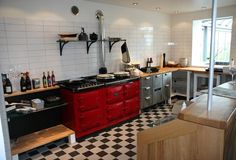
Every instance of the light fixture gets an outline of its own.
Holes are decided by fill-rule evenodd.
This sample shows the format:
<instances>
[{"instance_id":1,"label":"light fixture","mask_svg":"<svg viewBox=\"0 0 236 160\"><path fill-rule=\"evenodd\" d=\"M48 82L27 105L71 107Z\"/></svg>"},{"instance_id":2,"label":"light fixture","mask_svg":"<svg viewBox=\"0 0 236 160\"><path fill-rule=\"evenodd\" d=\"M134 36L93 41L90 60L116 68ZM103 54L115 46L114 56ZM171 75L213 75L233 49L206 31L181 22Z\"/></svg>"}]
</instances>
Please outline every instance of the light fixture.
<instances>
[{"instance_id":1,"label":"light fixture","mask_svg":"<svg viewBox=\"0 0 236 160\"><path fill-rule=\"evenodd\" d=\"M133 2L135 3L133 3L131 4L135 6L139 4L137 2Z\"/></svg>"},{"instance_id":2,"label":"light fixture","mask_svg":"<svg viewBox=\"0 0 236 160\"><path fill-rule=\"evenodd\" d=\"M175 14L179 14L180 12L181 11L177 10L176 9Z\"/></svg>"}]
</instances>

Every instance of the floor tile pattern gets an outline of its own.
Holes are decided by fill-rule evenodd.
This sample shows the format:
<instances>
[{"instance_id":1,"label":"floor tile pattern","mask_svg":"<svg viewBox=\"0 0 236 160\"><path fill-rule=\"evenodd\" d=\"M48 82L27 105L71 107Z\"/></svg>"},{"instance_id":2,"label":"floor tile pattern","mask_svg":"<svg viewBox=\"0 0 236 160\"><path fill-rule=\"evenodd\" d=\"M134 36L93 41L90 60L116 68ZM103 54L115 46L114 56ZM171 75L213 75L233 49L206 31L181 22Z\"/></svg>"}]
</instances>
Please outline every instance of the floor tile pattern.
<instances>
[{"instance_id":1,"label":"floor tile pattern","mask_svg":"<svg viewBox=\"0 0 236 160\"><path fill-rule=\"evenodd\" d=\"M79 141L72 145L68 144L65 139L59 140L27 152L20 155L20 160L136 160L136 145L137 133L143 130L148 128L153 127L155 121L160 120L172 114L170 107L155 107L145 111L138 117L130 121L116 126L108 130L99 133L95 135L91 136Z\"/></svg>"}]
</instances>

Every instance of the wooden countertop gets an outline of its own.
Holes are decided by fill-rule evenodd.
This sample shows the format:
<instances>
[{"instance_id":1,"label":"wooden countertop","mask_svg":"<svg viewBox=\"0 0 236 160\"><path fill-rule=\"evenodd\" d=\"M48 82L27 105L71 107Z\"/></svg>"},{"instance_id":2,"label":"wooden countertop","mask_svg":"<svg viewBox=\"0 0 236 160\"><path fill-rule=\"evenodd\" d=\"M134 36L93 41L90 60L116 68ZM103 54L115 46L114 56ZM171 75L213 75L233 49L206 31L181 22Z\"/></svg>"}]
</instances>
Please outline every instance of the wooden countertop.
<instances>
[{"instance_id":1,"label":"wooden countertop","mask_svg":"<svg viewBox=\"0 0 236 160\"><path fill-rule=\"evenodd\" d=\"M204 94L193 100L194 103L193 103L188 107L179 113L178 118L184 120L204 125L216 128L222 129L226 129L232 119L231 117L236 114L235 108L236 104L236 100L228 98L217 96L213 96L212 108L211 112L207 110L207 94Z\"/></svg>"},{"instance_id":2,"label":"wooden countertop","mask_svg":"<svg viewBox=\"0 0 236 160\"><path fill-rule=\"evenodd\" d=\"M153 73L146 73L139 71L141 72L140 77L144 77L153 75L167 73L169 72L180 71L178 70L183 71L190 71L200 73L207 73L209 72L205 71L206 67L163 67L165 68L160 68L159 72Z\"/></svg>"}]
</instances>

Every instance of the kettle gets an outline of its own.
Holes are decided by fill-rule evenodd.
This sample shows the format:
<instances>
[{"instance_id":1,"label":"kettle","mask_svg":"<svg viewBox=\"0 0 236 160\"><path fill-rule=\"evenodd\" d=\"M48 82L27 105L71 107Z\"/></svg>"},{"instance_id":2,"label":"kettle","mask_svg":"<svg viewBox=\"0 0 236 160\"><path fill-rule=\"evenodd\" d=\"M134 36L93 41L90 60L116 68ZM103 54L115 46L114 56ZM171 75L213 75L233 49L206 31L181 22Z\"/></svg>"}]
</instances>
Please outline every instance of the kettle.
<instances>
[{"instance_id":1,"label":"kettle","mask_svg":"<svg viewBox=\"0 0 236 160\"><path fill-rule=\"evenodd\" d=\"M83 26L82 29L81 27L82 31L79 36L79 40L83 41L87 41L88 40L88 36L85 32Z\"/></svg>"},{"instance_id":2,"label":"kettle","mask_svg":"<svg viewBox=\"0 0 236 160\"><path fill-rule=\"evenodd\" d=\"M90 40L95 41L98 39L98 35L93 32L94 33L90 34Z\"/></svg>"}]
</instances>

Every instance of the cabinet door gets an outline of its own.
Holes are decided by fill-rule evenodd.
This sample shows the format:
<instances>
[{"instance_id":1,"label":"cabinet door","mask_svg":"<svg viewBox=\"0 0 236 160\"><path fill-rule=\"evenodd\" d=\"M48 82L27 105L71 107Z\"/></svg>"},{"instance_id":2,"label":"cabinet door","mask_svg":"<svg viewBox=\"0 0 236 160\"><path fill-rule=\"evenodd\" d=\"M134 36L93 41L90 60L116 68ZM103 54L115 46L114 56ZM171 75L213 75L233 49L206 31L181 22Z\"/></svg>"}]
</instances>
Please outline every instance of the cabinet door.
<instances>
[{"instance_id":1,"label":"cabinet door","mask_svg":"<svg viewBox=\"0 0 236 160\"><path fill-rule=\"evenodd\" d=\"M100 126L101 122L101 119L104 117L102 111L99 109L95 109L97 110L93 110L85 112L80 113L79 122L80 127L79 128L83 131L88 130L94 128L98 126Z\"/></svg>"},{"instance_id":2,"label":"cabinet door","mask_svg":"<svg viewBox=\"0 0 236 160\"><path fill-rule=\"evenodd\" d=\"M157 88L159 89L154 89L153 92L153 104L156 104L162 102L163 98L162 92L162 88Z\"/></svg>"},{"instance_id":3,"label":"cabinet door","mask_svg":"<svg viewBox=\"0 0 236 160\"><path fill-rule=\"evenodd\" d=\"M170 98L171 94L172 82L171 84L172 80L172 74L170 73L167 73L163 74L163 93L162 91L163 95L163 100L168 100Z\"/></svg>"},{"instance_id":4,"label":"cabinet door","mask_svg":"<svg viewBox=\"0 0 236 160\"><path fill-rule=\"evenodd\" d=\"M139 97L140 87L139 81L131 81L133 82L128 82L128 83L124 85L124 93L125 99L130 99L134 97Z\"/></svg>"},{"instance_id":5,"label":"cabinet door","mask_svg":"<svg viewBox=\"0 0 236 160\"><path fill-rule=\"evenodd\" d=\"M151 96L142 97L142 107L140 108L146 108L152 105L153 104L152 101L152 96L150 95Z\"/></svg>"},{"instance_id":6,"label":"cabinet door","mask_svg":"<svg viewBox=\"0 0 236 160\"><path fill-rule=\"evenodd\" d=\"M109 121L113 121L119 119L123 117L124 103L122 102L118 102L120 103L116 103L111 105L107 105L107 116Z\"/></svg>"},{"instance_id":7,"label":"cabinet door","mask_svg":"<svg viewBox=\"0 0 236 160\"><path fill-rule=\"evenodd\" d=\"M99 108L99 105L101 105L104 97L101 95L103 95L102 90L93 90L95 91L90 91L81 93L79 94L78 99L79 110L82 111L82 112L91 110Z\"/></svg>"},{"instance_id":8,"label":"cabinet door","mask_svg":"<svg viewBox=\"0 0 236 160\"><path fill-rule=\"evenodd\" d=\"M153 89L157 89L162 88L162 80L163 82L162 78L162 74L158 74L160 75L154 75L153 78Z\"/></svg>"},{"instance_id":9,"label":"cabinet door","mask_svg":"<svg viewBox=\"0 0 236 160\"><path fill-rule=\"evenodd\" d=\"M148 77L144 77L141 79L142 87L144 87L151 86L152 88L152 76L146 76Z\"/></svg>"},{"instance_id":10,"label":"cabinet door","mask_svg":"<svg viewBox=\"0 0 236 160\"><path fill-rule=\"evenodd\" d=\"M139 97L136 97L125 101L125 116L136 113L137 114L138 114L140 109L139 105L140 107L139 103L140 105Z\"/></svg>"},{"instance_id":11,"label":"cabinet door","mask_svg":"<svg viewBox=\"0 0 236 160\"><path fill-rule=\"evenodd\" d=\"M107 104L112 104L123 101L124 97L123 92L123 85L119 85L117 86L111 86L106 89Z\"/></svg>"}]
</instances>

